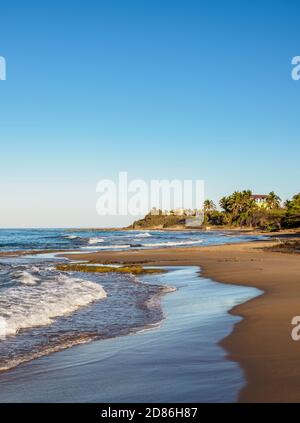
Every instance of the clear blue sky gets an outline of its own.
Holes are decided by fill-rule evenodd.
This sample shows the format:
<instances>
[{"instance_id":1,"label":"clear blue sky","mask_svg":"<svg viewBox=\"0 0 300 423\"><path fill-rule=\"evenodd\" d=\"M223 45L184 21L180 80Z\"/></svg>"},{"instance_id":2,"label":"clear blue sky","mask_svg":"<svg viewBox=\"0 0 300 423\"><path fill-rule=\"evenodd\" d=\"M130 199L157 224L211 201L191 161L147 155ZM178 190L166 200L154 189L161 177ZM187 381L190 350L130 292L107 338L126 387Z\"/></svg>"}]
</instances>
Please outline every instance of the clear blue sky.
<instances>
[{"instance_id":1,"label":"clear blue sky","mask_svg":"<svg viewBox=\"0 0 300 423\"><path fill-rule=\"evenodd\" d=\"M291 79L291 58L300 54L300 1L221 1L163 0L81 1L12 1L1 3L0 24L0 55L7 59L7 81L0 81L1 197L0 226L100 226L127 222L100 218L95 211L97 181L102 178L115 178L120 170L128 170L130 178L191 178L204 179L206 183L206 196L215 200L234 190L248 188L257 193L265 193L274 190L284 199L299 191L300 169L299 165L300 147L299 139L300 83Z\"/></svg>"}]
</instances>

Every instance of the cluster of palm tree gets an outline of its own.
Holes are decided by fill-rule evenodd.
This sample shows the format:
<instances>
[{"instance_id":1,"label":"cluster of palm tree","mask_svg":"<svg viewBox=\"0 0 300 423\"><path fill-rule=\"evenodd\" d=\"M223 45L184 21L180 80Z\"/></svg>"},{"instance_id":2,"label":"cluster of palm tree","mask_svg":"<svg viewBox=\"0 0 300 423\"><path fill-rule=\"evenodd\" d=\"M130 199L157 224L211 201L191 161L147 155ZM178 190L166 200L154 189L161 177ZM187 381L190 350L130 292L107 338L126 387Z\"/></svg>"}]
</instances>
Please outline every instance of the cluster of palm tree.
<instances>
[{"instance_id":1,"label":"cluster of palm tree","mask_svg":"<svg viewBox=\"0 0 300 423\"><path fill-rule=\"evenodd\" d=\"M249 190L242 191L236 191L231 195L227 197L223 197L220 201L220 205L226 214L228 218L229 224L237 224L241 226L248 225L249 220L250 219L257 206L255 201L252 197L252 192Z\"/></svg>"},{"instance_id":2,"label":"cluster of palm tree","mask_svg":"<svg viewBox=\"0 0 300 423\"><path fill-rule=\"evenodd\" d=\"M299 193L295 195L294 195L292 199L285 202L286 213L283 220L283 225L289 228L298 227L300 227L300 193Z\"/></svg>"},{"instance_id":3,"label":"cluster of palm tree","mask_svg":"<svg viewBox=\"0 0 300 423\"><path fill-rule=\"evenodd\" d=\"M259 205L252 194L252 190L244 190L242 191L236 191L230 195L222 198L219 203L222 211L218 211L213 201L207 199L204 203L205 222L209 224L218 225L222 225L256 227L260 227L269 228L270 230L280 228L282 223L283 214L287 213L285 208L281 206L281 198L273 191L268 194L264 200L263 204ZM300 206L300 197L299 199L299 208Z\"/></svg>"},{"instance_id":4,"label":"cluster of palm tree","mask_svg":"<svg viewBox=\"0 0 300 423\"><path fill-rule=\"evenodd\" d=\"M281 201L282 201L280 197L273 191L272 191L267 195L266 202L267 208L271 210L278 209L281 207Z\"/></svg>"}]
</instances>

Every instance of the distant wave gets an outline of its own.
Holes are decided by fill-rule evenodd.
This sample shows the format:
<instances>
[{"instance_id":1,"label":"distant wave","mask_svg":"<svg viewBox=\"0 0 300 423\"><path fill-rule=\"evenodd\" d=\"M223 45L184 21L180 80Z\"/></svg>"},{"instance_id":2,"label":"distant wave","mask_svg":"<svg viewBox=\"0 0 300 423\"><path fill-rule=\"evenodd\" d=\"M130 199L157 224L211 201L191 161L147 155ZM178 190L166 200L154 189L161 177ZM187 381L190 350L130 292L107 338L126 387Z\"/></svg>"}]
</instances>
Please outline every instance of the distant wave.
<instances>
[{"instance_id":1,"label":"distant wave","mask_svg":"<svg viewBox=\"0 0 300 423\"><path fill-rule=\"evenodd\" d=\"M104 242L104 239L102 238L93 237L89 239L88 244L92 244L91 245Z\"/></svg>"},{"instance_id":2,"label":"distant wave","mask_svg":"<svg viewBox=\"0 0 300 423\"><path fill-rule=\"evenodd\" d=\"M98 246L94 248L97 248L97 250L102 249L118 249L129 248L132 246L130 245L124 244L126 245L114 245ZM82 249L90 249L93 247L85 246L87 247L82 247Z\"/></svg>"},{"instance_id":3,"label":"distant wave","mask_svg":"<svg viewBox=\"0 0 300 423\"><path fill-rule=\"evenodd\" d=\"M63 235L64 238L71 239L75 239L80 238L80 236L72 235Z\"/></svg>"},{"instance_id":4,"label":"distant wave","mask_svg":"<svg viewBox=\"0 0 300 423\"><path fill-rule=\"evenodd\" d=\"M149 237L153 236L149 233L147 232L143 232L145 233L141 233L134 236L138 238L147 237Z\"/></svg>"},{"instance_id":5,"label":"distant wave","mask_svg":"<svg viewBox=\"0 0 300 423\"><path fill-rule=\"evenodd\" d=\"M171 241L159 243L145 243L141 245L144 247L155 247L168 246L187 245L198 244L204 242L201 240L197 240L195 241L180 241L174 242L176 241Z\"/></svg>"},{"instance_id":6,"label":"distant wave","mask_svg":"<svg viewBox=\"0 0 300 423\"><path fill-rule=\"evenodd\" d=\"M146 247L162 247L179 246L199 244L203 242L202 240L191 240L189 241L167 241L159 243L141 243L121 244L117 244L98 246L98 245L94 247L90 246L87 246L81 248L83 249L95 249L100 250L121 249L135 248ZM96 244L96 242L95 242L91 244Z\"/></svg>"},{"instance_id":7,"label":"distant wave","mask_svg":"<svg viewBox=\"0 0 300 423\"><path fill-rule=\"evenodd\" d=\"M16 335L20 330L34 327L45 326L52 324L55 318L67 315L82 307L86 306L95 301L106 297L106 293L101 285L81 279L57 273L47 279L47 280L37 284L37 277L31 274L27 271L15 271L15 277L21 281L22 285L10 287L4 291L0 302L0 315L5 319L5 329L4 331L6 336Z\"/></svg>"}]
</instances>

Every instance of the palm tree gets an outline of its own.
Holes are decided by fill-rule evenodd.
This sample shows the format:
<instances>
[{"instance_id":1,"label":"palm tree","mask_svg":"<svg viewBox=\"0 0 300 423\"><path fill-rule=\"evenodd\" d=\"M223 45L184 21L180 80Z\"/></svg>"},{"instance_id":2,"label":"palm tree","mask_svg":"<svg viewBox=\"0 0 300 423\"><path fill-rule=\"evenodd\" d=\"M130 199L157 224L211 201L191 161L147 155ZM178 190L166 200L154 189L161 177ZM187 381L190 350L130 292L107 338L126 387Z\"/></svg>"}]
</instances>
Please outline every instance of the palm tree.
<instances>
[{"instance_id":1,"label":"palm tree","mask_svg":"<svg viewBox=\"0 0 300 423\"><path fill-rule=\"evenodd\" d=\"M266 202L269 209L276 209L280 208L281 200L281 198L273 191L271 191L268 195L266 199Z\"/></svg>"},{"instance_id":2,"label":"palm tree","mask_svg":"<svg viewBox=\"0 0 300 423\"><path fill-rule=\"evenodd\" d=\"M295 194L291 200L287 200L285 204L286 206L286 215L284 221L284 225L287 227L293 228L300 227L300 193L296 194L296 196Z\"/></svg>"},{"instance_id":3,"label":"palm tree","mask_svg":"<svg viewBox=\"0 0 300 423\"><path fill-rule=\"evenodd\" d=\"M286 201L288 211L291 211L295 213L300 213L300 193L293 196L292 200L287 200L287 203Z\"/></svg>"},{"instance_id":4,"label":"palm tree","mask_svg":"<svg viewBox=\"0 0 300 423\"><path fill-rule=\"evenodd\" d=\"M213 201L208 199L206 200L205 200L203 204L203 208L205 213L211 211L215 210L216 208L216 207Z\"/></svg>"},{"instance_id":5,"label":"palm tree","mask_svg":"<svg viewBox=\"0 0 300 423\"><path fill-rule=\"evenodd\" d=\"M239 216L238 221L241 226L253 226L254 217L257 210L257 205L254 199L250 197L246 196L243 206L243 208Z\"/></svg>"},{"instance_id":6,"label":"palm tree","mask_svg":"<svg viewBox=\"0 0 300 423\"><path fill-rule=\"evenodd\" d=\"M284 202L284 207L287 209L289 209L291 205L292 201L288 199Z\"/></svg>"},{"instance_id":7,"label":"palm tree","mask_svg":"<svg viewBox=\"0 0 300 423\"><path fill-rule=\"evenodd\" d=\"M225 213L229 213L230 211L229 201L230 197L226 196L225 196L221 198L219 202L220 207L224 210Z\"/></svg>"},{"instance_id":8,"label":"palm tree","mask_svg":"<svg viewBox=\"0 0 300 423\"><path fill-rule=\"evenodd\" d=\"M224 210L228 217L230 224L234 223L242 225L249 221L251 217L256 209L255 201L251 197L253 193L249 190L242 191L236 191L228 197L223 197L220 201L220 205Z\"/></svg>"}]
</instances>

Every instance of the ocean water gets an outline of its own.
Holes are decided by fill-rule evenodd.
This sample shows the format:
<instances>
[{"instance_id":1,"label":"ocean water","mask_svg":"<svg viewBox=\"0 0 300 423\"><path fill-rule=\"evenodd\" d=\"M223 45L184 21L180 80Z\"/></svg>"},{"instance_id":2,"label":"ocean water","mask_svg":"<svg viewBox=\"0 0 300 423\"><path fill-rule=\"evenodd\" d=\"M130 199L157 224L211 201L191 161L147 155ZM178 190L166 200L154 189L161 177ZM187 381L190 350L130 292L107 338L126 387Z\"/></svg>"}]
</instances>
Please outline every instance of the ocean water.
<instances>
[{"instance_id":1,"label":"ocean water","mask_svg":"<svg viewBox=\"0 0 300 423\"><path fill-rule=\"evenodd\" d=\"M8 370L22 363L65 348L97 339L101 339L128 334L137 330L153 326L162 320L162 313L159 297L171 289L160 285L154 275L152 283L145 283L139 278L134 275L126 274L97 274L73 272L63 272L56 270L56 259L44 259L38 257L26 258L16 258L0 259L0 370Z\"/></svg>"},{"instance_id":2,"label":"ocean water","mask_svg":"<svg viewBox=\"0 0 300 423\"><path fill-rule=\"evenodd\" d=\"M157 402L235 402L241 389L245 383L243 372L237 363L226 359L226 352L217 343L231 332L234 324L241 319L227 313L234 306L260 294L258 290L250 288L220 284L199 276L199 269L195 267L170 267L167 272L154 280L152 275L144 275L141 282L154 288L156 284L166 287L172 286L176 289L161 298L162 309L159 305L158 298L154 296L149 302L158 310L163 310L164 319L150 330L151 326L134 332L127 336L120 336L99 340L72 348L31 361L6 372L0 372L0 402ZM116 321L125 314L120 310ZM124 298L123 303L126 310L128 300Z\"/></svg>"},{"instance_id":3,"label":"ocean water","mask_svg":"<svg viewBox=\"0 0 300 423\"><path fill-rule=\"evenodd\" d=\"M0 251L45 250L78 250L83 251L108 250L138 248L138 249L176 247L207 245L216 245L220 244L255 240L263 237L255 235L245 235L233 234L227 231L210 232L204 231L107 231L52 229L0 229Z\"/></svg>"},{"instance_id":4,"label":"ocean water","mask_svg":"<svg viewBox=\"0 0 300 423\"><path fill-rule=\"evenodd\" d=\"M1 257L1 251L43 250L72 250L91 251L107 249L153 248L164 248L170 246L212 245L261 238L252 236L234 235L225 232L215 233L192 231L173 232L169 231L151 231L147 232L135 231L93 231L35 230L0 230L0 371L7 371L27 362L38 359L49 354L92 341L118 337L157 327L164 319L164 309L161 304L162 297L176 289L185 292L182 286L176 286L176 278L167 278L162 275L140 276L121 274L97 274L74 272L62 272L56 269L56 264L67 259L58 258L53 254L46 255L42 254L23 256ZM217 284L211 298L216 313L224 312L224 303L222 299L223 285ZM204 310L208 319L207 294L198 285L199 295L196 303L200 314ZM225 304L229 309L232 302ZM177 325L182 325L182 319Z\"/></svg>"}]
</instances>

